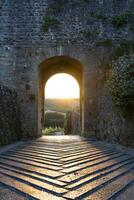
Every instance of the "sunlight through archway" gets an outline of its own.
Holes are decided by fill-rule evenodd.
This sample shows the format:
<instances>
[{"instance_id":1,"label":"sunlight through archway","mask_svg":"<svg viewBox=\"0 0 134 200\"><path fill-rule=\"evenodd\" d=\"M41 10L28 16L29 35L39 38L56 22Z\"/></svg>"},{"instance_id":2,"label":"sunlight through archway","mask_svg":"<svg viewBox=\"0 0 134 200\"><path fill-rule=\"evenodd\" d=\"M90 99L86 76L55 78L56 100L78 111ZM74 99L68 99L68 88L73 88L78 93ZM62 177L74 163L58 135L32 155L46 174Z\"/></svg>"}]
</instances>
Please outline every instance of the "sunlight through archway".
<instances>
[{"instance_id":1,"label":"sunlight through archway","mask_svg":"<svg viewBox=\"0 0 134 200\"><path fill-rule=\"evenodd\" d=\"M51 78L50 77L46 84L45 89L45 98L48 99L66 99L79 98L80 93L79 89L79 85L75 78L72 76L68 74L64 73L54 74Z\"/></svg>"},{"instance_id":2,"label":"sunlight through archway","mask_svg":"<svg viewBox=\"0 0 134 200\"><path fill-rule=\"evenodd\" d=\"M45 103L45 108L44 113L45 115L44 120L45 118L44 125L43 134L69 134L79 132L80 128L80 89L79 85L77 81L73 76L66 73L59 73L50 77L46 83L45 88L45 97L44 99Z\"/></svg>"}]
</instances>

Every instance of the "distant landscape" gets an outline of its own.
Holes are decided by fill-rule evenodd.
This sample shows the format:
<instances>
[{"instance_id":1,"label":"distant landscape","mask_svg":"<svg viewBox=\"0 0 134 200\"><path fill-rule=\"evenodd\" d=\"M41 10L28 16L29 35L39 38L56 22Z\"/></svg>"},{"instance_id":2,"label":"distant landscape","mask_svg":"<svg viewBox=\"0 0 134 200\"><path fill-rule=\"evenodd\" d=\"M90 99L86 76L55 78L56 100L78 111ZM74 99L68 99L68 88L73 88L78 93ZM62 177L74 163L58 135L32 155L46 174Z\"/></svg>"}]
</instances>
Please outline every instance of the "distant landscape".
<instances>
[{"instance_id":1,"label":"distant landscape","mask_svg":"<svg viewBox=\"0 0 134 200\"><path fill-rule=\"evenodd\" d=\"M45 102L45 112L48 110L52 111L65 112L70 111L74 108L79 107L79 99L46 99Z\"/></svg>"},{"instance_id":2,"label":"distant landscape","mask_svg":"<svg viewBox=\"0 0 134 200\"><path fill-rule=\"evenodd\" d=\"M79 109L79 99L46 99L45 102L45 119L44 123L43 134L47 135L50 134L55 134L55 130L56 131L64 132L64 129L66 121L66 113L69 111L75 110Z\"/></svg>"}]
</instances>

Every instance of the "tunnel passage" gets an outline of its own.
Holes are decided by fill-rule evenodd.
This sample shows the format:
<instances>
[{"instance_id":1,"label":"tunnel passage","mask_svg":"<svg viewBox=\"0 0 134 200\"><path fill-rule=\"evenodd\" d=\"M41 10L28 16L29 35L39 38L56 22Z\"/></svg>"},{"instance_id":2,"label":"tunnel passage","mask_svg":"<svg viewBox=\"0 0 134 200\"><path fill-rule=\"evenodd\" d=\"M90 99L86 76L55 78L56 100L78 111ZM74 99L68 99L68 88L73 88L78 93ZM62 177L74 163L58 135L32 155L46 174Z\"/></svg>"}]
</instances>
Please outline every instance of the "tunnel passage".
<instances>
[{"instance_id":1,"label":"tunnel passage","mask_svg":"<svg viewBox=\"0 0 134 200\"><path fill-rule=\"evenodd\" d=\"M40 136L44 120L44 99L45 95L44 91L44 87L49 78L54 75L58 73L66 73L72 75L77 81L79 85L80 89L80 129L82 130L84 118L83 120L83 112L83 65L77 60L73 58L66 56L56 56L47 59L40 64L39 67L39 89L38 93L39 97L38 108L38 131Z\"/></svg>"}]
</instances>

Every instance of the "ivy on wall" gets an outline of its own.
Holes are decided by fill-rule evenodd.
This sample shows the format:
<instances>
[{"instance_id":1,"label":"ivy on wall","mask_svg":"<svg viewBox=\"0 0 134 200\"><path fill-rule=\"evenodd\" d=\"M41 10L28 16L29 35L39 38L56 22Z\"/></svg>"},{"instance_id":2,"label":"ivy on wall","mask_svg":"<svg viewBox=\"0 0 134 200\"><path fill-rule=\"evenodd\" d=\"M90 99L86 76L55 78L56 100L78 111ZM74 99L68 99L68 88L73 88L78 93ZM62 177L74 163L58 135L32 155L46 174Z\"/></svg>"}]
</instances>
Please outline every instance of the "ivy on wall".
<instances>
[{"instance_id":1,"label":"ivy on wall","mask_svg":"<svg viewBox=\"0 0 134 200\"><path fill-rule=\"evenodd\" d=\"M115 60L124 55L128 55L134 53L134 41L132 40L123 40L119 43L118 47L114 48L113 54L112 55L112 59Z\"/></svg>"},{"instance_id":2,"label":"ivy on wall","mask_svg":"<svg viewBox=\"0 0 134 200\"><path fill-rule=\"evenodd\" d=\"M105 78L104 81L108 81L108 83L113 102L115 106L119 108L119 110L126 114L127 113L131 113L134 108L134 42L131 40L122 40L118 45L118 47L114 47L109 57L104 55L100 61L101 61L99 67L103 72L104 75L106 69L112 71L112 75ZM98 43L98 47L100 45L106 48L112 47L113 45L111 40L105 40Z\"/></svg>"},{"instance_id":3,"label":"ivy on wall","mask_svg":"<svg viewBox=\"0 0 134 200\"><path fill-rule=\"evenodd\" d=\"M116 15L118 16L114 16L112 19L112 23L113 27L118 28L120 28L126 25L127 23L127 17L124 15Z\"/></svg>"},{"instance_id":4,"label":"ivy on wall","mask_svg":"<svg viewBox=\"0 0 134 200\"><path fill-rule=\"evenodd\" d=\"M43 28L44 32L49 32L47 31L51 28L49 27L55 27L55 28L59 26L60 22L59 21L56 17L52 16L46 16L45 18L44 16L45 23L43 24Z\"/></svg>"},{"instance_id":5,"label":"ivy on wall","mask_svg":"<svg viewBox=\"0 0 134 200\"><path fill-rule=\"evenodd\" d=\"M122 111L127 112L129 111L130 113L134 108L134 54L132 55L127 55L120 57L117 61L112 63L112 73L111 77L109 81L110 93L111 91L112 99L113 101L115 106L121 109Z\"/></svg>"},{"instance_id":6,"label":"ivy on wall","mask_svg":"<svg viewBox=\"0 0 134 200\"><path fill-rule=\"evenodd\" d=\"M58 17L58 16L62 9L65 2L63 1L65 0L55 0L57 1L52 1L49 6L49 8L48 8L46 13L44 17L43 27L43 31L46 32L50 31L49 30L49 29L54 28L58 28L61 23Z\"/></svg>"},{"instance_id":7,"label":"ivy on wall","mask_svg":"<svg viewBox=\"0 0 134 200\"><path fill-rule=\"evenodd\" d=\"M134 16L134 12L130 11L127 11L123 13L122 14L113 16L112 21L112 23L113 27L118 28L124 27L126 24L130 23L130 25L133 21Z\"/></svg>"}]
</instances>

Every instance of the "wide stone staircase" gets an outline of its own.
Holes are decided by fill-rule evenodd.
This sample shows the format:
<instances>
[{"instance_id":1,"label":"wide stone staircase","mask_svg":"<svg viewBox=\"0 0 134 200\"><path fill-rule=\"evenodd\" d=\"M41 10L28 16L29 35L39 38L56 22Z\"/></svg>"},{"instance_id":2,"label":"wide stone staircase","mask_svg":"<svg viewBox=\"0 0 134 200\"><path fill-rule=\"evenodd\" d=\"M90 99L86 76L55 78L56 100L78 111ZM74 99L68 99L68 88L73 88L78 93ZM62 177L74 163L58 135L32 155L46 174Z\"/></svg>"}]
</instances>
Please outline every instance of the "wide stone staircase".
<instances>
[{"instance_id":1,"label":"wide stone staircase","mask_svg":"<svg viewBox=\"0 0 134 200\"><path fill-rule=\"evenodd\" d=\"M105 142L99 142L92 138L87 140L79 136L45 136L37 140L24 142L18 146L11 149L1 154L0 155L0 200L22 200L26 199L33 200L39 199L44 200L68 199L82 200L84 199L91 200L134 200L134 156L117 149L114 146L105 144Z\"/></svg>"}]
</instances>

